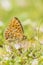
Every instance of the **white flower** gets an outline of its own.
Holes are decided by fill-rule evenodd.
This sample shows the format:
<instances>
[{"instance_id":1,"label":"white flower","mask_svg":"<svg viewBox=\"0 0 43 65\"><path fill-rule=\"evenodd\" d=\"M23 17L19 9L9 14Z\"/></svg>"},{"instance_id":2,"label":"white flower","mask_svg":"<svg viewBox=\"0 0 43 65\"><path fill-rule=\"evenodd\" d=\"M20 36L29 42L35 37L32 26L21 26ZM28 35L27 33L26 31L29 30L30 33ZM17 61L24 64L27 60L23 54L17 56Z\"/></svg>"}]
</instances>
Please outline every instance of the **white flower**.
<instances>
[{"instance_id":1,"label":"white flower","mask_svg":"<svg viewBox=\"0 0 43 65\"><path fill-rule=\"evenodd\" d=\"M9 1L7 0L2 0L1 2L1 6L6 10L10 10L11 9L11 5Z\"/></svg>"},{"instance_id":2,"label":"white flower","mask_svg":"<svg viewBox=\"0 0 43 65\"><path fill-rule=\"evenodd\" d=\"M4 60L8 60L10 59L6 56L5 58L4 56Z\"/></svg>"},{"instance_id":3,"label":"white flower","mask_svg":"<svg viewBox=\"0 0 43 65\"><path fill-rule=\"evenodd\" d=\"M16 44L13 46L17 49L19 49L21 47L20 44Z\"/></svg>"},{"instance_id":4,"label":"white flower","mask_svg":"<svg viewBox=\"0 0 43 65\"><path fill-rule=\"evenodd\" d=\"M3 22L1 20L0 22L0 26L3 26Z\"/></svg>"},{"instance_id":5,"label":"white flower","mask_svg":"<svg viewBox=\"0 0 43 65\"><path fill-rule=\"evenodd\" d=\"M34 59L32 62L32 65L38 65L38 59Z\"/></svg>"},{"instance_id":6,"label":"white flower","mask_svg":"<svg viewBox=\"0 0 43 65\"><path fill-rule=\"evenodd\" d=\"M9 46L5 45L6 50L7 52L11 52L11 50Z\"/></svg>"}]
</instances>

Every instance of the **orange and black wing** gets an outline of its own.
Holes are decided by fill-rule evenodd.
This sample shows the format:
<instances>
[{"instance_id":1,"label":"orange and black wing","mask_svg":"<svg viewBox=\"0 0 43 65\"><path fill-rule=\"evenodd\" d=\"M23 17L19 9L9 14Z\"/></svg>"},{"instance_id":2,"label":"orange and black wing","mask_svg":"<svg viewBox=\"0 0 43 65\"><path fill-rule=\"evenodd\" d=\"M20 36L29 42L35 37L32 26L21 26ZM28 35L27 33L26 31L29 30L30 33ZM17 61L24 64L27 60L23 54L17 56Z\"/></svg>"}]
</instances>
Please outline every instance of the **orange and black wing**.
<instances>
[{"instance_id":1,"label":"orange and black wing","mask_svg":"<svg viewBox=\"0 0 43 65\"><path fill-rule=\"evenodd\" d=\"M14 39L12 38L22 39L23 38L23 34L24 34L23 28L21 24L21 23L18 18L14 17L10 22L7 28L7 30L6 28L4 35L5 33L5 38L6 40L11 38Z\"/></svg>"}]
</instances>

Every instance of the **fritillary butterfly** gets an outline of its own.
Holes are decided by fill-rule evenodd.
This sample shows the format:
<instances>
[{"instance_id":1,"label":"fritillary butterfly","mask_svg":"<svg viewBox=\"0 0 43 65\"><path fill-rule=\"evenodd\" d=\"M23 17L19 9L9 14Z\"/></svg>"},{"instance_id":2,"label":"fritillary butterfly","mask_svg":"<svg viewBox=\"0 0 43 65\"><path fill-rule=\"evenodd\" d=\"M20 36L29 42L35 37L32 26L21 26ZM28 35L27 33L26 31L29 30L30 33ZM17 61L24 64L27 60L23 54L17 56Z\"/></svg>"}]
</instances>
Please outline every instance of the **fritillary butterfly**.
<instances>
[{"instance_id":1,"label":"fritillary butterfly","mask_svg":"<svg viewBox=\"0 0 43 65\"><path fill-rule=\"evenodd\" d=\"M6 40L11 39L20 39L18 40L22 39L21 40L25 38L23 28L21 24L21 23L18 18L14 17L10 22L8 26L5 31L4 35Z\"/></svg>"}]
</instances>

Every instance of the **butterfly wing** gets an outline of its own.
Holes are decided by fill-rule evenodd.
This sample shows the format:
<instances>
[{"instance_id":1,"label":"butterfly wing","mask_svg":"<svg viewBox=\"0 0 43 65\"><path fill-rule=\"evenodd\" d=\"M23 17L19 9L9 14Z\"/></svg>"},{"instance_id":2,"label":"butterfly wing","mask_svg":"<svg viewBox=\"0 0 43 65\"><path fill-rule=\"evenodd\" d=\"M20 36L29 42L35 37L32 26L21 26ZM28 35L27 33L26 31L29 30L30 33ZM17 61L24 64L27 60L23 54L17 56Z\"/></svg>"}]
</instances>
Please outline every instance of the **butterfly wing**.
<instances>
[{"instance_id":1,"label":"butterfly wing","mask_svg":"<svg viewBox=\"0 0 43 65\"><path fill-rule=\"evenodd\" d=\"M23 38L23 34L24 34L23 28L21 24L21 23L18 18L14 17L9 24L6 30L5 31L5 38L6 40L12 38L12 39L14 38L17 39L15 38L19 39L22 39Z\"/></svg>"}]
</instances>

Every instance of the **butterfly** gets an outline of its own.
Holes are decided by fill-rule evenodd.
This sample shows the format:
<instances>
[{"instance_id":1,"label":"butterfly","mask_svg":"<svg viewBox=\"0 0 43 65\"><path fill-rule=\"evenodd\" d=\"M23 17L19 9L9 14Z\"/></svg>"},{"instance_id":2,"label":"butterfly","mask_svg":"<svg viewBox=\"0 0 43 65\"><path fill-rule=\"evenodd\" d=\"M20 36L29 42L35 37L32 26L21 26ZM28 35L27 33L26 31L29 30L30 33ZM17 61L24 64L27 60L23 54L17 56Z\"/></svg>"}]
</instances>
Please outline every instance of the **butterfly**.
<instances>
[{"instance_id":1,"label":"butterfly","mask_svg":"<svg viewBox=\"0 0 43 65\"><path fill-rule=\"evenodd\" d=\"M13 17L11 21L10 20L9 24L4 33L4 36L6 40L11 39L15 39L22 40L26 38L24 34L24 31L21 23L17 17Z\"/></svg>"}]
</instances>

